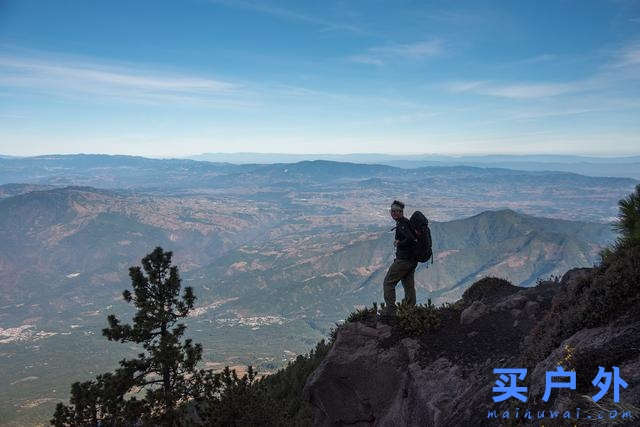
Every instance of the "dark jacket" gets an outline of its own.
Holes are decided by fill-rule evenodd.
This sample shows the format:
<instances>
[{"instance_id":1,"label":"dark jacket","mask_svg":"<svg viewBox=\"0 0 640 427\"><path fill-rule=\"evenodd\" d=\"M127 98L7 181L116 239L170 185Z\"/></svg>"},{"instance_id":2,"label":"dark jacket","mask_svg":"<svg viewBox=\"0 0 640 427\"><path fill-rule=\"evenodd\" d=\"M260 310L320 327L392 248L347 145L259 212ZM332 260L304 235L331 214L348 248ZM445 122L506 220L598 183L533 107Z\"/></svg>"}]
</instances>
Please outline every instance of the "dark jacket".
<instances>
[{"instance_id":1,"label":"dark jacket","mask_svg":"<svg viewBox=\"0 0 640 427\"><path fill-rule=\"evenodd\" d=\"M395 239L399 241L396 247L396 259L409 260L415 260L415 258L413 250L416 243L415 238L411 229L409 219L404 217L396 222L395 235Z\"/></svg>"}]
</instances>

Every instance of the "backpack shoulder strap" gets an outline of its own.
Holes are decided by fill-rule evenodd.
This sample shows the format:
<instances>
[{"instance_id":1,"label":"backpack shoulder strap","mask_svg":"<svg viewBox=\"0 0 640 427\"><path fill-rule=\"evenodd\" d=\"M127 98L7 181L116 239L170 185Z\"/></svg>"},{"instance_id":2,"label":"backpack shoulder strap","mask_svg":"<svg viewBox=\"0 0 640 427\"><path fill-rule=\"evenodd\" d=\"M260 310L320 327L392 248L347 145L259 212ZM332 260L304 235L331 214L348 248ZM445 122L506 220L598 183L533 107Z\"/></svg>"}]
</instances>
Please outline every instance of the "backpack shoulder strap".
<instances>
[{"instance_id":1,"label":"backpack shoulder strap","mask_svg":"<svg viewBox=\"0 0 640 427\"><path fill-rule=\"evenodd\" d=\"M412 233L410 222L407 220L405 223L405 227L397 227L404 236L415 242L417 241L416 236ZM408 232L409 234L406 233Z\"/></svg>"}]
</instances>

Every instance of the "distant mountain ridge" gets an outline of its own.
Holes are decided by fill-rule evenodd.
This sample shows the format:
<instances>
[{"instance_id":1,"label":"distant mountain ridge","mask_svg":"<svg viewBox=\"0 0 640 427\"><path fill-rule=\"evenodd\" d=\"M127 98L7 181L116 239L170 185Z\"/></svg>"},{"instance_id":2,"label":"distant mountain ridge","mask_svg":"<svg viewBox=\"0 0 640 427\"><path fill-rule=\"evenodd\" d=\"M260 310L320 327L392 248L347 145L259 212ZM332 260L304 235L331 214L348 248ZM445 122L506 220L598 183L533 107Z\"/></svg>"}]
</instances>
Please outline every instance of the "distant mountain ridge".
<instances>
[{"instance_id":1,"label":"distant mountain ridge","mask_svg":"<svg viewBox=\"0 0 640 427\"><path fill-rule=\"evenodd\" d=\"M509 161L554 162L573 163L587 162L594 163L635 163L640 162L640 155L630 156L611 156L603 157L580 155L557 155L553 154L545 155L460 155L416 154L412 155L404 154L363 153L341 154L306 154L236 152L238 153L205 153L197 155L187 156L188 159L219 162L240 163L287 163L308 160L326 160L356 162L422 161L450 162L459 161L478 161L482 162Z\"/></svg>"},{"instance_id":2,"label":"distant mountain ridge","mask_svg":"<svg viewBox=\"0 0 640 427\"><path fill-rule=\"evenodd\" d=\"M399 177L425 177L458 170L468 172L475 171L479 174L496 173L538 176L541 171L518 171L490 164L438 163L424 165L418 164L416 168L408 169L382 164L343 162L328 160L305 160L294 163L237 164L179 159L154 159L130 156L91 155L80 154L76 155L58 155L18 158L0 158L0 184L21 183L56 185L88 185L101 188L177 188L222 187L243 178L259 178L262 185L274 184L273 179L289 182L294 179L308 181L320 180L327 181L349 178L370 178L374 176ZM637 182L628 178L598 178L620 182ZM563 172L551 172L560 178ZM626 167L618 165L618 169Z\"/></svg>"},{"instance_id":3,"label":"distant mountain ridge","mask_svg":"<svg viewBox=\"0 0 640 427\"><path fill-rule=\"evenodd\" d=\"M413 155L397 155L369 153L336 155L328 154L297 155L292 154L244 153L207 153L199 155L187 157L191 159L218 162L228 162L240 164L247 163L282 163L309 160L327 160L347 162L384 164L404 168L415 168L429 166L456 166L465 165L469 166L503 168L532 171L556 171L576 173L593 176L626 177L640 179L640 156L597 157L593 156L563 155L468 155L454 156L421 154Z\"/></svg>"},{"instance_id":4,"label":"distant mountain ridge","mask_svg":"<svg viewBox=\"0 0 640 427\"><path fill-rule=\"evenodd\" d=\"M31 192L36 191L46 190L55 188L55 186L46 185L30 184L2 184L0 187L0 199L19 195Z\"/></svg>"}]
</instances>

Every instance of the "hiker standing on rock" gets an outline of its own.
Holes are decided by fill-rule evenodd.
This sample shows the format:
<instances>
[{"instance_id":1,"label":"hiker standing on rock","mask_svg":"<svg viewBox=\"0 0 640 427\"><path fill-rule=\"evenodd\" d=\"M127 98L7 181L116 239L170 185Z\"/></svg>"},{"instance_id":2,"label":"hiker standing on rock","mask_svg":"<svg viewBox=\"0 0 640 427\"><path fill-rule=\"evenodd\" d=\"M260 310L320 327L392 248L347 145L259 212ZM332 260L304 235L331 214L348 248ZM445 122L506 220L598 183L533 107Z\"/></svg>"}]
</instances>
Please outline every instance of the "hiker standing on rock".
<instances>
[{"instance_id":1,"label":"hiker standing on rock","mask_svg":"<svg viewBox=\"0 0 640 427\"><path fill-rule=\"evenodd\" d=\"M404 203L394 200L391 206L390 213L392 218L396 221L394 246L396 247L395 258L385 277L383 285L384 298L387 309L387 315L391 315L395 314L396 304L395 306L396 294L395 288L399 280L402 281L405 296L403 301L411 305L416 305L416 294L414 280L414 275L417 264L417 260L414 250L417 240L412 230L409 219L404 216Z\"/></svg>"}]
</instances>

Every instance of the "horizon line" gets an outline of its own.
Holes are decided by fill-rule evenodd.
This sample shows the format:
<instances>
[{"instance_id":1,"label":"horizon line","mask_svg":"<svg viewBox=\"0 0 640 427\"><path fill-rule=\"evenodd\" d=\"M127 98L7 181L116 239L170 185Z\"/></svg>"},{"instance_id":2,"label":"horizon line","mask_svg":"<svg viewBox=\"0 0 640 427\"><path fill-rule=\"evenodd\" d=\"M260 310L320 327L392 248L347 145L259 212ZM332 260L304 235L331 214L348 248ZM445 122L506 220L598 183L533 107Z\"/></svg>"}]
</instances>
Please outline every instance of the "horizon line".
<instances>
[{"instance_id":1,"label":"horizon line","mask_svg":"<svg viewBox=\"0 0 640 427\"><path fill-rule=\"evenodd\" d=\"M546 156L553 157L575 157L598 158L619 158L640 157L640 152L631 154L596 154L574 153L506 153L502 152L480 153L454 153L404 152L400 153L396 152L361 152L339 153L304 153L282 152L244 152L237 151L233 152L205 152L189 154L162 154L158 155L142 154L109 153L93 152L57 152L23 155L0 153L0 157L11 158L29 158L47 156L69 156L78 155L143 157L153 159L176 159L187 160L193 157L211 155L258 155L281 156L295 156L299 157L306 156L361 156L372 155L394 157L423 156L456 157L456 158L469 157L487 157L491 156L520 157Z\"/></svg>"}]
</instances>

